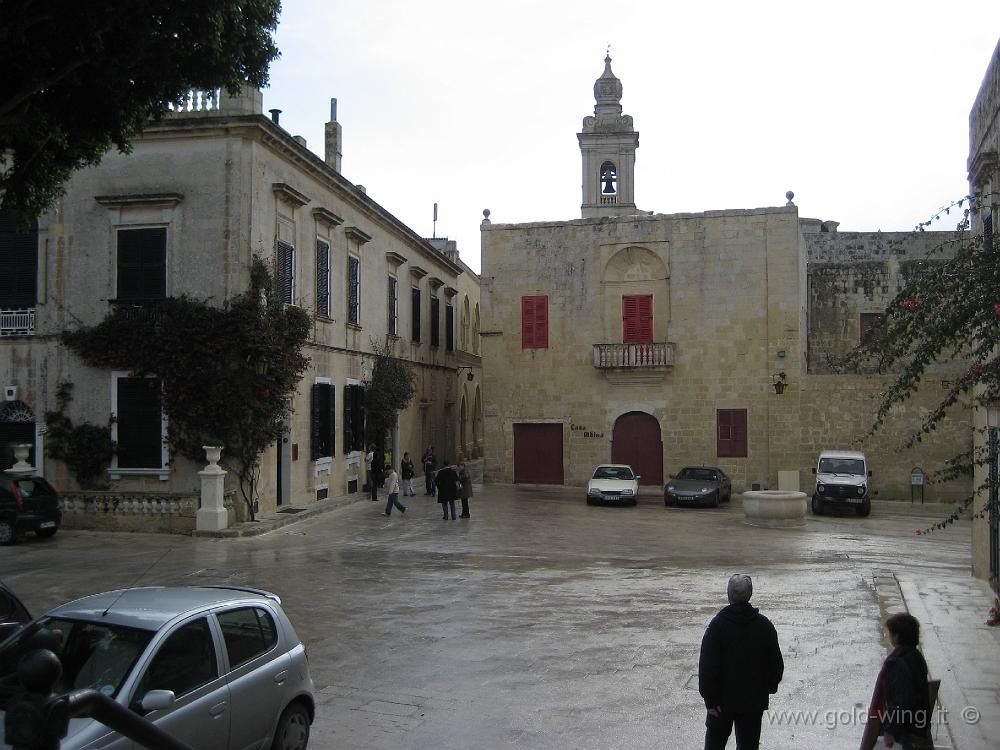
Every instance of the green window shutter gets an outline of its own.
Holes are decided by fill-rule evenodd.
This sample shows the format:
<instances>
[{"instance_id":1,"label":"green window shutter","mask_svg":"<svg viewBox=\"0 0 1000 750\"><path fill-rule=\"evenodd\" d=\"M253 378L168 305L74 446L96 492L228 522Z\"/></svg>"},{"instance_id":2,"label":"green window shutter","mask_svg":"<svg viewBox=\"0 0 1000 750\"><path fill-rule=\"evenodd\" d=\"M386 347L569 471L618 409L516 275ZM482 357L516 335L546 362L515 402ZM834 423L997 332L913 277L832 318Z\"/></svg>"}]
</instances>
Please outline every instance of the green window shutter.
<instances>
[{"instance_id":1,"label":"green window shutter","mask_svg":"<svg viewBox=\"0 0 1000 750\"><path fill-rule=\"evenodd\" d=\"M160 299L165 298L166 252L166 228L121 229L117 233L117 299L137 301Z\"/></svg>"},{"instance_id":2,"label":"green window shutter","mask_svg":"<svg viewBox=\"0 0 1000 750\"><path fill-rule=\"evenodd\" d=\"M117 378L117 405L118 467L123 468L162 468L162 437L161 384L158 378Z\"/></svg>"}]
</instances>

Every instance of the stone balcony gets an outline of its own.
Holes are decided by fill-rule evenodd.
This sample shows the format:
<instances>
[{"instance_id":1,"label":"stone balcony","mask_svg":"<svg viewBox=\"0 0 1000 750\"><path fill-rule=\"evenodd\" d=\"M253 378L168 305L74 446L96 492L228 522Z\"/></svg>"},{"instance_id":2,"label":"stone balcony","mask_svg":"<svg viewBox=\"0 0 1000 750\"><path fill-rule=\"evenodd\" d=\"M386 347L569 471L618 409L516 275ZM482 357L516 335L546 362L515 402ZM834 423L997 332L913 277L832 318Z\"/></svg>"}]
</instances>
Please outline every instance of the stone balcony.
<instances>
[{"instance_id":1,"label":"stone balcony","mask_svg":"<svg viewBox=\"0 0 1000 750\"><path fill-rule=\"evenodd\" d=\"M261 90L245 85L238 96L232 96L225 88L206 90L192 89L185 93L179 101L167 103L168 116L185 118L194 117L215 117L227 115L254 114L263 114Z\"/></svg>"},{"instance_id":2,"label":"stone balcony","mask_svg":"<svg viewBox=\"0 0 1000 750\"><path fill-rule=\"evenodd\" d=\"M19 309L0 309L0 336L30 336L35 334L35 308L23 308Z\"/></svg>"},{"instance_id":3,"label":"stone balcony","mask_svg":"<svg viewBox=\"0 0 1000 750\"><path fill-rule=\"evenodd\" d=\"M674 344L669 342L661 343L613 343L593 345L593 357L594 367L603 372L608 381L614 384L659 384L674 365Z\"/></svg>"}]
</instances>

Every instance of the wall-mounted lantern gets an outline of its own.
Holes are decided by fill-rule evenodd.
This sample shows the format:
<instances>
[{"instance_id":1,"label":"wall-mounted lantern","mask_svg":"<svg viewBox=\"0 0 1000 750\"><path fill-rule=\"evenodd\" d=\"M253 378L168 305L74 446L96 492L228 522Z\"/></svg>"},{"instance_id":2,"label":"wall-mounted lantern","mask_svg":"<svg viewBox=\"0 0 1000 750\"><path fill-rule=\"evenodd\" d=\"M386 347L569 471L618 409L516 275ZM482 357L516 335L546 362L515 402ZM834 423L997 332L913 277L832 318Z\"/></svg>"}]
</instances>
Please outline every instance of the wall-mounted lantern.
<instances>
[{"instance_id":1,"label":"wall-mounted lantern","mask_svg":"<svg viewBox=\"0 0 1000 750\"><path fill-rule=\"evenodd\" d=\"M772 377L772 384L776 394L780 397L788 387L786 380L787 380L785 371L775 373Z\"/></svg>"}]
</instances>

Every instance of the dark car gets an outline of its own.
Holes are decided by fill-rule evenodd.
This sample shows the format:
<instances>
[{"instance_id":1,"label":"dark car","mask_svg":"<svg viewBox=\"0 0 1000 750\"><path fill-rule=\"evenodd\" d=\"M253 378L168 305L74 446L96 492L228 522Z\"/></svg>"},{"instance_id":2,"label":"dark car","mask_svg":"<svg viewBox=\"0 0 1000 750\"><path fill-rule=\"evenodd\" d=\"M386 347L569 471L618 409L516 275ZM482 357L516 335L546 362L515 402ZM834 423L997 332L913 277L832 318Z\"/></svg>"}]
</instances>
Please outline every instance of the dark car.
<instances>
[{"instance_id":1,"label":"dark car","mask_svg":"<svg viewBox=\"0 0 1000 750\"><path fill-rule=\"evenodd\" d=\"M4 583L0 580L0 643L32 619L27 610L18 598Z\"/></svg>"},{"instance_id":2,"label":"dark car","mask_svg":"<svg viewBox=\"0 0 1000 750\"><path fill-rule=\"evenodd\" d=\"M26 532L33 532L40 537L51 537L56 533L61 522L58 492L42 477L27 477L0 471L0 545L14 544L17 536Z\"/></svg>"},{"instance_id":3,"label":"dark car","mask_svg":"<svg viewBox=\"0 0 1000 750\"><path fill-rule=\"evenodd\" d=\"M730 479L721 469L714 467L685 467L670 479L664 489L664 501L666 506L691 504L718 507L721 502L730 501L732 492Z\"/></svg>"}]
</instances>

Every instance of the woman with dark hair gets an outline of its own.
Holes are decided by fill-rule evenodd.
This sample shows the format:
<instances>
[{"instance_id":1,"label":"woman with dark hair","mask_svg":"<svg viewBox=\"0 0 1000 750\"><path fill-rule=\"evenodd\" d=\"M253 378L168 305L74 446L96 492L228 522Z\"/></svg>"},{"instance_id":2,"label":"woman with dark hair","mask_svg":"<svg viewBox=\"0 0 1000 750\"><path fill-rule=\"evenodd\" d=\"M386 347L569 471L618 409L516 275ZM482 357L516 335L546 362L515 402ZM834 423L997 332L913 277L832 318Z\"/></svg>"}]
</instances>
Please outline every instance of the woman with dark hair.
<instances>
[{"instance_id":1,"label":"woman with dark hair","mask_svg":"<svg viewBox=\"0 0 1000 750\"><path fill-rule=\"evenodd\" d=\"M931 710L928 686L928 669L923 656L917 647L919 640L919 621L909 614L899 613L889 617L884 625L893 649L885 660L878 676L868 715L880 721L884 737L884 747L892 747L897 742L906 750L933 750L930 730Z\"/></svg>"}]
</instances>

